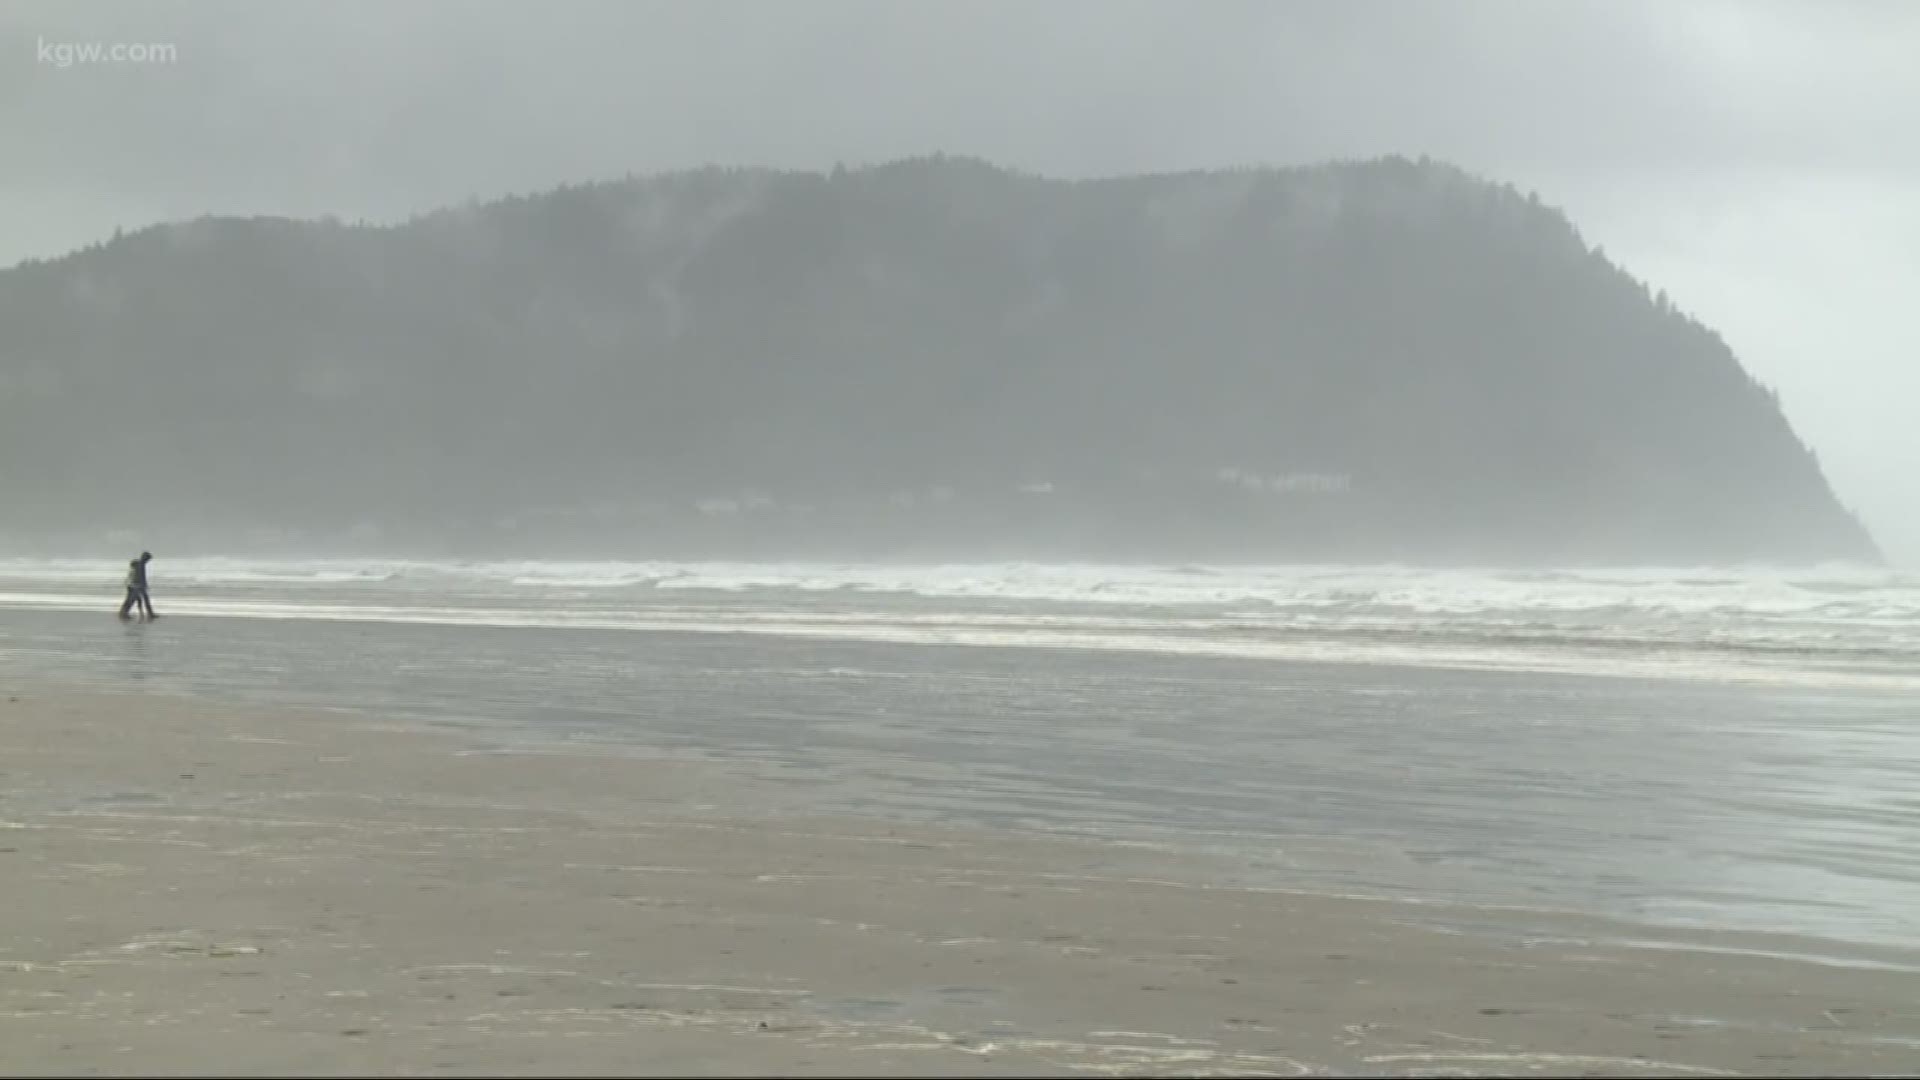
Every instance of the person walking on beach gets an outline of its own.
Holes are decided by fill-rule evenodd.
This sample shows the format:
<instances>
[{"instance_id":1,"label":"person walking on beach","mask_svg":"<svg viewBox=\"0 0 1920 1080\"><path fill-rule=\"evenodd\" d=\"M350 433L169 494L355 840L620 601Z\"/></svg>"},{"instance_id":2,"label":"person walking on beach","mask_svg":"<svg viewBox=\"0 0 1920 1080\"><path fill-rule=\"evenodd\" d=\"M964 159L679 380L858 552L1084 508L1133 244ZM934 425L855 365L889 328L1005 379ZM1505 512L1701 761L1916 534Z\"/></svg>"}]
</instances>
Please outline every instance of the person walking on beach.
<instances>
[{"instance_id":1,"label":"person walking on beach","mask_svg":"<svg viewBox=\"0 0 1920 1080\"><path fill-rule=\"evenodd\" d=\"M127 595L118 613L120 618L127 619L136 605L148 620L156 618L148 593L147 564L152 558L151 553L143 551L139 557L130 561L126 581Z\"/></svg>"}]
</instances>

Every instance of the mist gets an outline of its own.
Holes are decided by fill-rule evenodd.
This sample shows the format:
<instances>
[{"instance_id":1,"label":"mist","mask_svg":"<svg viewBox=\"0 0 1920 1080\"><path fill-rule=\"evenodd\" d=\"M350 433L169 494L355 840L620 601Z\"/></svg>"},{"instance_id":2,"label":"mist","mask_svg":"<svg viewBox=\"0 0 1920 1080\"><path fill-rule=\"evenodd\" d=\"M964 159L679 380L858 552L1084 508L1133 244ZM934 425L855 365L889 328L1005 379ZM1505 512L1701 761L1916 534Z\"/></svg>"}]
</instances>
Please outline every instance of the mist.
<instances>
[{"instance_id":1,"label":"mist","mask_svg":"<svg viewBox=\"0 0 1920 1080\"><path fill-rule=\"evenodd\" d=\"M53 258L125 230L212 213L399 222L416 213L584 181L716 164L827 171L933 152L973 155L1002 166L1066 179L1426 154L1563 208L1585 241L1723 339L1745 369L1769 387L1837 490L1896 560L1920 559L1920 519L1904 489L1920 462L1920 441L1902 406L1920 386L1912 359L1920 334L1899 304L1920 281L1920 139L1905 115L1920 96L1920 14L1907 4L1599 3L949 5L818 4L340 4L303 8L242 4L11 4L0 17L0 113L11 136L0 187L0 261ZM46 42L158 42L175 47L169 64L60 65L39 59Z\"/></svg>"}]
</instances>

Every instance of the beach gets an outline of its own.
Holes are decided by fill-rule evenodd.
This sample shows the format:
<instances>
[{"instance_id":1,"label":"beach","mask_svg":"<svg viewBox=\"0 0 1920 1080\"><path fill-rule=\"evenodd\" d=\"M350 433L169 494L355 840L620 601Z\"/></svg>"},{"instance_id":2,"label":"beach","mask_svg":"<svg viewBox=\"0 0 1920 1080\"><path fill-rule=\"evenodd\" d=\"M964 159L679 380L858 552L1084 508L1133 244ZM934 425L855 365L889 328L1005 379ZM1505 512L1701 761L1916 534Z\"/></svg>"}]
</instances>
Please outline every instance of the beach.
<instances>
[{"instance_id":1,"label":"beach","mask_svg":"<svg viewBox=\"0 0 1920 1080\"><path fill-rule=\"evenodd\" d=\"M110 565L0 560L0 1069L9 1074L939 1074L1756 1075L1913 1073L1920 1044L1920 825L1911 797L1920 582L1865 572L1439 573L1388 568L796 567L159 560L155 623L117 621Z\"/></svg>"},{"instance_id":2,"label":"beach","mask_svg":"<svg viewBox=\"0 0 1920 1080\"><path fill-rule=\"evenodd\" d=\"M1631 930L1594 917L1533 914L1525 938L1460 928L1501 919L1498 911L1236 884L1218 857L1123 841L781 811L780 783L753 766L494 739L363 714L15 682L0 705L0 912L0 1070L10 1074L1043 1074L1708 1075L1908 1072L1918 1060L1912 970L1789 958L1810 945L1782 935Z\"/></svg>"}]
</instances>

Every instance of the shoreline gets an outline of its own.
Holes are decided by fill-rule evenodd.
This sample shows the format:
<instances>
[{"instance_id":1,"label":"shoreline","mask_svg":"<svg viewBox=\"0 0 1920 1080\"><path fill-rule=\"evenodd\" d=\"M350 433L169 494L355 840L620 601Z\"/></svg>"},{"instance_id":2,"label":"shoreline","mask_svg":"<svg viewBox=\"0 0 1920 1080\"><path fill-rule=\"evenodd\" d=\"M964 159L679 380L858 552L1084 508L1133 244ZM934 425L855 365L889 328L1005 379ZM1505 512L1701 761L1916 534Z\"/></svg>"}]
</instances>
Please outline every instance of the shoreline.
<instances>
[{"instance_id":1,"label":"shoreline","mask_svg":"<svg viewBox=\"0 0 1920 1080\"><path fill-rule=\"evenodd\" d=\"M762 639L784 642L958 647L988 650L1047 651L1308 665L1338 665L1355 669L1412 669L1473 674L1503 674L1792 690L1825 690L1891 694L1920 691L1920 673L1911 666L1843 657L1786 664L1769 651L1700 642L1687 645L1633 640L1422 642L1370 633L1287 630L1277 633L1192 632L1179 626L1161 627L1133 616L1080 616L1088 625L1074 625L1071 616L1048 627L1014 617L995 623L970 615L945 623L870 611L849 619L844 613L795 611L744 620L731 610L618 611L593 609L557 614L529 607L301 605L241 598L220 599L189 593L169 599L166 615L175 620L305 621L331 625L694 635ZM117 597L0 591L0 612L75 615L110 610Z\"/></svg>"},{"instance_id":2,"label":"shoreline","mask_svg":"<svg viewBox=\"0 0 1920 1080\"><path fill-rule=\"evenodd\" d=\"M1902 1072L1920 1055L1919 974L1710 950L1795 939L1716 932L1647 934L1677 950L1602 944L1615 927L1600 920L1551 915L1555 934L1508 938L1447 926L1443 906L1220 885L1205 855L1041 834L783 815L752 769L556 746L518 750L366 715L40 686L0 696L0 1072L798 1074L1506 1073L1650 1076Z\"/></svg>"}]
</instances>

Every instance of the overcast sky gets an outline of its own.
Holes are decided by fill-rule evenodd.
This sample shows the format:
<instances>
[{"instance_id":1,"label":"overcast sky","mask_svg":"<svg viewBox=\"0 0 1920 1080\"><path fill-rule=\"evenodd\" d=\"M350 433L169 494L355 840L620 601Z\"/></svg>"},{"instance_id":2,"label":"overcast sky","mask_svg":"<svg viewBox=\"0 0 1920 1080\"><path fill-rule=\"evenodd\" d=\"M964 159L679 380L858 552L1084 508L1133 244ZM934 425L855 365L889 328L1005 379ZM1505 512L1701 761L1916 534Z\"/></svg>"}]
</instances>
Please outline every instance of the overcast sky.
<instances>
[{"instance_id":1,"label":"overcast sky","mask_svg":"<svg viewBox=\"0 0 1920 1080\"><path fill-rule=\"evenodd\" d=\"M445 203L585 179L716 162L820 167L943 150L1063 177L1422 152L1540 193L1625 266L1721 332L1751 370L1779 389L1791 420L1820 453L1831 479L1897 558L1920 561L1920 204L1920 3L1913 0L1376 0L719 0L584 2L338 0L326 3L0 0L0 264L61 253L125 227L212 212L391 218ZM60 65L50 48L97 42L170 46L171 62Z\"/></svg>"}]
</instances>

